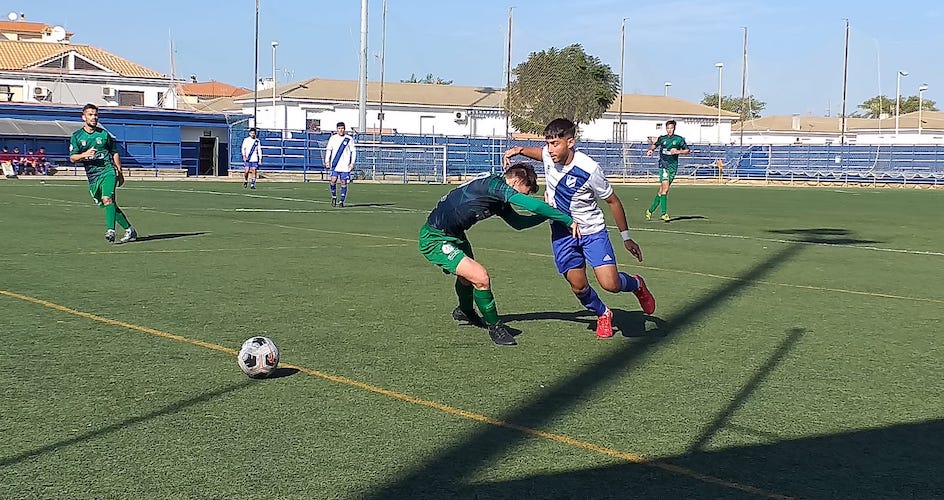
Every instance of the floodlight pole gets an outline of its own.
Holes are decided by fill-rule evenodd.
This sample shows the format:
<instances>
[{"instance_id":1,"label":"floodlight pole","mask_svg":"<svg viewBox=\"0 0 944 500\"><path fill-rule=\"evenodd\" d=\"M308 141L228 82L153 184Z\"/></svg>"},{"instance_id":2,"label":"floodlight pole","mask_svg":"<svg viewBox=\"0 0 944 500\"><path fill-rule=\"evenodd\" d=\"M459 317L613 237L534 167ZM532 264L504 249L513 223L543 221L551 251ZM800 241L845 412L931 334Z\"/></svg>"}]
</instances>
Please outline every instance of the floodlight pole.
<instances>
[{"instance_id":1,"label":"floodlight pole","mask_svg":"<svg viewBox=\"0 0 944 500\"><path fill-rule=\"evenodd\" d=\"M273 121L273 129L277 128L277 110L276 106L277 90L276 61L277 48L280 43L276 41L271 41L272 51L272 83L273 87L272 92Z\"/></svg>"},{"instance_id":2,"label":"floodlight pole","mask_svg":"<svg viewBox=\"0 0 944 500\"><path fill-rule=\"evenodd\" d=\"M510 103L511 62L512 56L512 43L513 11L514 7L509 7L508 18L507 43L506 75L505 90L506 95L505 104L505 134L506 146L510 146L510 116L511 112Z\"/></svg>"},{"instance_id":3,"label":"floodlight pole","mask_svg":"<svg viewBox=\"0 0 944 500\"><path fill-rule=\"evenodd\" d=\"M366 134L367 118L367 87L368 23L368 0L362 0L361 3L360 60L359 83L359 119L358 134Z\"/></svg>"},{"instance_id":4,"label":"floodlight pole","mask_svg":"<svg viewBox=\"0 0 944 500\"><path fill-rule=\"evenodd\" d=\"M623 125L622 119L623 111L624 79L625 51L625 26L627 18L623 18L621 22L620 60L620 90L618 114L616 139L621 143L624 142Z\"/></svg>"},{"instance_id":5,"label":"floodlight pole","mask_svg":"<svg viewBox=\"0 0 944 500\"><path fill-rule=\"evenodd\" d=\"M384 113L383 114L384 93L385 71L385 38L386 24L387 0L383 0L382 4L381 39L380 75L379 108L378 116L379 124L379 142L382 142Z\"/></svg>"},{"instance_id":6,"label":"floodlight pole","mask_svg":"<svg viewBox=\"0 0 944 500\"><path fill-rule=\"evenodd\" d=\"M849 42L849 34L850 30L849 25L849 20L846 18L845 29L845 44L844 59L843 78L841 124L841 128L840 145L843 145L845 141L846 131L846 108L847 90L848 68Z\"/></svg>"},{"instance_id":7,"label":"floodlight pole","mask_svg":"<svg viewBox=\"0 0 944 500\"><path fill-rule=\"evenodd\" d=\"M255 24L254 47L255 54L254 71L254 76L253 107L253 127L258 127L257 119L258 107L258 90L259 82L258 78L259 52L259 20L260 0L255 0Z\"/></svg>"}]
</instances>

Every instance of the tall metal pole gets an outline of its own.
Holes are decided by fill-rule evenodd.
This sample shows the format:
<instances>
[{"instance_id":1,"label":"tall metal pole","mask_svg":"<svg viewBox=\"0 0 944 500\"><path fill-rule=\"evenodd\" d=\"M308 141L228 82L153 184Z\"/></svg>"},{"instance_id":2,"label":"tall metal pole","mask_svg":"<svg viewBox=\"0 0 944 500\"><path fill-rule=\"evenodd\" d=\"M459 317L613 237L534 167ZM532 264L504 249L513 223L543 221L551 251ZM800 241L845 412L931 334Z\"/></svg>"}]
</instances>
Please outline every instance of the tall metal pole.
<instances>
[{"instance_id":1,"label":"tall metal pole","mask_svg":"<svg viewBox=\"0 0 944 500\"><path fill-rule=\"evenodd\" d=\"M386 22L387 0L383 0L382 5L381 45L380 72L379 112L378 116L379 124L379 131L378 131L380 142L382 142L384 113L383 112L385 72L385 36Z\"/></svg>"},{"instance_id":2,"label":"tall metal pole","mask_svg":"<svg viewBox=\"0 0 944 500\"><path fill-rule=\"evenodd\" d=\"M623 109L624 81L625 49L625 25L627 18L623 18L621 22L620 62L620 89L619 104L617 126L617 131L615 139L620 143L624 142L623 125L622 119Z\"/></svg>"},{"instance_id":3,"label":"tall metal pole","mask_svg":"<svg viewBox=\"0 0 944 500\"><path fill-rule=\"evenodd\" d=\"M899 118L900 114L901 78L903 76L909 76L909 71L899 70L897 74L896 104L895 111L895 137L897 138L899 134Z\"/></svg>"},{"instance_id":4,"label":"tall metal pole","mask_svg":"<svg viewBox=\"0 0 944 500\"><path fill-rule=\"evenodd\" d=\"M717 136L718 144L721 144L721 127L722 105L722 74L724 63L719 62L715 65L718 69L719 77L718 100L717 132Z\"/></svg>"},{"instance_id":5,"label":"tall metal pole","mask_svg":"<svg viewBox=\"0 0 944 500\"><path fill-rule=\"evenodd\" d=\"M845 29L845 41L844 60L843 77L842 100L841 123L840 145L843 145L845 141L846 129L846 110L848 67L849 43L849 32L850 34L849 20L846 18Z\"/></svg>"},{"instance_id":6,"label":"tall metal pole","mask_svg":"<svg viewBox=\"0 0 944 500\"><path fill-rule=\"evenodd\" d=\"M277 95L277 84L276 61L276 50L279 44L276 40L271 43L272 49L272 83L273 87L272 92L272 97L273 129L278 128L277 123L276 99Z\"/></svg>"},{"instance_id":7,"label":"tall metal pole","mask_svg":"<svg viewBox=\"0 0 944 500\"><path fill-rule=\"evenodd\" d=\"M923 84L918 88L919 94L919 99L918 122L918 135L922 135L922 120L923 98L923 92L928 89L928 84Z\"/></svg>"},{"instance_id":8,"label":"tall metal pole","mask_svg":"<svg viewBox=\"0 0 944 500\"><path fill-rule=\"evenodd\" d=\"M253 113L253 127L258 127L257 119L258 105L258 99L259 73L258 69L259 61L259 20L260 0L256 0L255 5L255 24L254 47L255 54L254 71L254 76Z\"/></svg>"},{"instance_id":9,"label":"tall metal pole","mask_svg":"<svg viewBox=\"0 0 944 500\"><path fill-rule=\"evenodd\" d=\"M507 43L506 75L505 90L506 95L505 110L505 132L506 146L510 141L510 116L511 112L510 101L511 63L512 55L512 45L513 11L514 7L509 7L508 20Z\"/></svg>"},{"instance_id":10,"label":"tall metal pole","mask_svg":"<svg viewBox=\"0 0 944 500\"><path fill-rule=\"evenodd\" d=\"M747 103L746 87L747 77L748 49L748 31L747 27L743 27L744 34L743 45L742 76L741 101L739 111L741 123L739 145L743 148L744 130L744 122L746 117L745 112L745 107Z\"/></svg>"},{"instance_id":11,"label":"tall metal pole","mask_svg":"<svg viewBox=\"0 0 944 500\"><path fill-rule=\"evenodd\" d=\"M359 84L359 117L358 134L366 134L367 122L367 75L368 53L368 0L361 0L361 20L360 61Z\"/></svg>"}]
</instances>

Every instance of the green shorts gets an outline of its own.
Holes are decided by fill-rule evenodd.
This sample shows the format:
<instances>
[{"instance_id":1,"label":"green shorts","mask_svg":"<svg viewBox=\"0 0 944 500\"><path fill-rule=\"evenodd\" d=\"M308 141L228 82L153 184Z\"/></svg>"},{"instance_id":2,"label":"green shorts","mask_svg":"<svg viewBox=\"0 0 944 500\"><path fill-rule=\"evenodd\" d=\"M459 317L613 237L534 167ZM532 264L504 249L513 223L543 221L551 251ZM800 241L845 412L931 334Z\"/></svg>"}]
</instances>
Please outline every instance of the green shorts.
<instances>
[{"instance_id":1,"label":"green shorts","mask_svg":"<svg viewBox=\"0 0 944 500\"><path fill-rule=\"evenodd\" d=\"M96 181L89 183L89 190L97 205L103 205L102 198L106 197L111 198L114 203L117 181L117 177L115 173L101 175Z\"/></svg>"},{"instance_id":2,"label":"green shorts","mask_svg":"<svg viewBox=\"0 0 944 500\"><path fill-rule=\"evenodd\" d=\"M674 180L676 176L677 172L677 168L670 168L662 167L659 171L659 178L660 182L667 182L671 184Z\"/></svg>"},{"instance_id":3,"label":"green shorts","mask_svg":"<svg viewBox=\"0 0 944 500\"><path fill-rule=\"evenodd\" d=\"M446 234L442 231L425 223L419 230L418 246L420 253L430 262L441 268L445 272L456 274L456 268L465 256L473 259L472 247L467 241Z\"/></svg>"}]
</instances>

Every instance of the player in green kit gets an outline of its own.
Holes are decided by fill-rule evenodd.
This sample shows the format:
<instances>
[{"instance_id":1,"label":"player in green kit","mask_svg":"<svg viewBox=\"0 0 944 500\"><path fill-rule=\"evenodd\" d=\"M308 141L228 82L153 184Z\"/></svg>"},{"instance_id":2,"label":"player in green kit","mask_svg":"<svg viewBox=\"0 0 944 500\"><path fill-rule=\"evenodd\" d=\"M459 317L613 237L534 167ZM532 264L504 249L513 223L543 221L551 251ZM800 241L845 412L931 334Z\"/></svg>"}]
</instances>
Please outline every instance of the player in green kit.
<instances>
[{"instance_id":1,"label":"player in green kit","mask_svg":"<svg viewBox=\"0 0 944 500\"><path fill-rule=\"evenodd\" d=\"M579 237L577 225L570 216L529 195L538 191L536 173L529 164L515 164L500 174L484 174L454 189L442 197L419 232L418 245L421 255L448 274L456 274L455 288L459 304L453 312L453 319L487 328L492 341L498 345L516 345L515 339L499 318L487 270L473 258L472 249L465 232L476 223L496 214L513 228L519 230L533 227L549 219L560 222L570 227L574 238ZM537 215L521 215L514 208L530 211ZM482 317L474 311L476 305Z\"/></svg>"},{"instance_id":2,"label":"player in green kit","mask_svg":"<svg viewBox=\"0 0 944 500\"><path fill-rule=\"evenodd\" d=\"M82 111L84 126L72 134L70 145L70 162L81 163L85 168L91 194L96 203L104 209L106 230L105 238L109 242L115 242L116 236L114 227L116 222L125 229L125 233L118 243L127 243L137 238L137 234L116 202L115 196L116 188L125 182L114 138L105 130L98 126L98 108L93 104L86 104Z\"/></svg>"},{"instance_id":3,"label":"player in green kit","mask_svg":"<svg viewBox=\"0 0 944 500\"><path fill-rule=\"evenodd\" d=\"M650 207L646 212L646 219L650 220L654 211L661 205L661 219L667 223L671 220L667 212L667 195L678 170L678 155L683 154L689 154L690 150L687 145L684 138L675 134L676 120L670 120L665 123L666 134L658 137L652 144L645 155L650 158L656 148L660 148L659 166L660 178L660 188Z\"/></svg>"}]
</instances>

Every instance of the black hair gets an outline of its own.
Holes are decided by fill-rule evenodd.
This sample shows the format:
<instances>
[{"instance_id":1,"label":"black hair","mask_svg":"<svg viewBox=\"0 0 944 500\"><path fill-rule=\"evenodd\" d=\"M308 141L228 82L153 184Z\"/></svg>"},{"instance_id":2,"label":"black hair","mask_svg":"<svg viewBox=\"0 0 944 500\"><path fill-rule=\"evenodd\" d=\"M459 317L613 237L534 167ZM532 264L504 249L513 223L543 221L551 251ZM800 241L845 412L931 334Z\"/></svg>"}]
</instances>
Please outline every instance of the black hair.
<instances>
[{"instance_id":1,"label":"black hair","mask_svg":"<svg viewBox=\"0 0 944 500\"><path fill-rule=\"evenodd\" d=\"M249 132L255 132L258 130L254 127L253 127L249 129Z\"/></svg>"},{"instance_id":2,"label":"black hair","mask_svg":"<svg viewBox=\"0 0 944 500\"><path fill-rule=\"evenodd\" d=\"M92 109L93 110L98 111L99 108L95 105L91 103L87 103L82 109L82 113L84 114L86 110Z\"/></svg>"},{"instance_id":3,"label":"black hair","mask_svg":"<svg viewBox=\"0 0 944 500\"><path fill-rule=\"evenodd\" d=\"M505 177L508 178L514 177L523 180L529 188L528 194L532 194L538 192L537 176L533 166L527 163L517 163L505 170Z\"/></svg>"},{"instance_id":4,"label":"black hair","mask_svg":"<svg viewBox=\"0 0 944 500\"><path fill-rule=\"evenodd\" d=\"M669 120L665 122L665 125L666 127L670 125L676 126L677 124L675 120Z\"/></svg>"},{"instance_id":5,"label":"black hair","mask_svg":"<svg viewBox=\"0 0 944 500\"><path fill-rule=\"evenodd\" d=\"M565 118L559 118L552 121L545 127L544 132L545 138L548 139L558 138L567 139L575 138L576 134L576 124L570 120Z\"/></svg>"},{"instance_id":6,"label":"black hair","mask_svg":"<svg viewBox=\"0 0 944 500\"><path fill-rule=\"evenodd\" d=\"M336 125L336 127L345 127L346 129L346 126L344 122L338 122Z\"/></svg>"}]
</instances>

